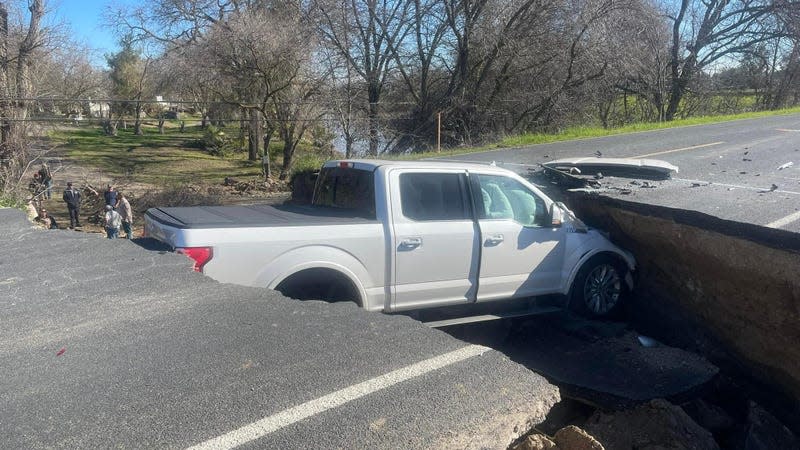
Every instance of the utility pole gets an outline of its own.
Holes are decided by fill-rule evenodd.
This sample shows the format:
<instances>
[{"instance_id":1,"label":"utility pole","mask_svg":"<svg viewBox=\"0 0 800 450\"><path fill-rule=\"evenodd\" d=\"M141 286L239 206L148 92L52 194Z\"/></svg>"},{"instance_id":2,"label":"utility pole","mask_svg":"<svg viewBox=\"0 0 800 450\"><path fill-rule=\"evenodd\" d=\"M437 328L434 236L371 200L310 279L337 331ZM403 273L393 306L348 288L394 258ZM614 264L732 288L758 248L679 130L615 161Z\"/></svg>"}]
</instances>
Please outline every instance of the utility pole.
<instances>
[{"instance_id":1,"label":"utility pole","mask_svg":"<svg viewBox=\"0 0 800 450\"><path fill-rule=\"evenodd\" d=\"M437 114L437 153L440 153L441 149L441 112L440 110Z\"/></svg>"}]
</instances>

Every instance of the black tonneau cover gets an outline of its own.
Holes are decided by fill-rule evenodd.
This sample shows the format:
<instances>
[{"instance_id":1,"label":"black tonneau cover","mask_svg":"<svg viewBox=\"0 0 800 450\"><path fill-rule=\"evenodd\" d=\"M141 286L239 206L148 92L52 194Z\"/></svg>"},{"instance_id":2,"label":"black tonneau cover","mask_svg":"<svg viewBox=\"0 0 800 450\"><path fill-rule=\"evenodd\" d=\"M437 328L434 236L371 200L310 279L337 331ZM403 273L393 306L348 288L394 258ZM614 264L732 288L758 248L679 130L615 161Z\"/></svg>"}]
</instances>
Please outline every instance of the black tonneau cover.
<instances>
[{"instance_id":1,"label":"black tonneau cover","mask_svg":"<svg viewBox=\"0 0 800 450\"><path fill-rule=\"evenodd\" d=\"M249 205L245 206L205 206L150 208L146 214L153 219L163 224L177 228L188 229L219 228L263 227L288 226L323 226L327 225L376 223L378 220L355 216L353 211L343 209L308 205Z\"/></svg>"}]
</instances>

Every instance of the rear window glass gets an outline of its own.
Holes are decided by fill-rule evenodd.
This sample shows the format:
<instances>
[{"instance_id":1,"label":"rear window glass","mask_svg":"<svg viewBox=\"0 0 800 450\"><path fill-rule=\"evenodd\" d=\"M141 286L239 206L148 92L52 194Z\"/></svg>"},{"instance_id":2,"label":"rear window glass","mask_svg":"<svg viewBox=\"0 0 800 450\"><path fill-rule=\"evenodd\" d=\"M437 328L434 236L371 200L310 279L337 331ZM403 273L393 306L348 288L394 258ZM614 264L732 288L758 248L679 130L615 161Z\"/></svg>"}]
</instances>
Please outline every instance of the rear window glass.
<instances>
[{"instance_id":1,"label":"rear window glass","mask_svg":"<svg viewBox=\"0 0 800 450\"><path fill-rule=\"evenodd\" d=\"M318 177L312 202L315 205L352 210L355 214L369 218L375 218L375 201L374 178L373 172L359 169L334 167L322 169Z\"/></svg>"}]
</instances>

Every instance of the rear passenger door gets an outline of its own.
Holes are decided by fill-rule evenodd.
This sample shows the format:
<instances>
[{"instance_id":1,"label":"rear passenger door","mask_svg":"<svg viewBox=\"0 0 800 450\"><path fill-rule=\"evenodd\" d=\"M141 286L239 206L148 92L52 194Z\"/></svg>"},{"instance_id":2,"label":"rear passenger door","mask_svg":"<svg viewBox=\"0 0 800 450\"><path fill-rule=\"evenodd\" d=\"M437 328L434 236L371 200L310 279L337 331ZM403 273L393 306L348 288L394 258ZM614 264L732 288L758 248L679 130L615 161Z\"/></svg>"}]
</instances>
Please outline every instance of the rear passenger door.
<instances>
[{"instance_id":1,"label":"rear passenger door","mask_svg":"<svg viewBox=\"0 0 800 450\"><path fill-rule=\"evenodd\" d=\"M471 174L474 191L479 194L476 199L476 208L482 236L482 244L478 301L486 301L516 297L523 297L554 292L560 288L562 278L561 274L564 258L565 232L563 227L552 227L548 204L538 192L514 177L495 174Z\"/></svg>"},{"instance_id":2,"label":"rear passenger door","mask_svg":"<svg viewBox=\"0 0 800 450\"><path fill-rule=\"evenodd\" d=\"M472 206L468 192L468 183L465 171L418 171L398 170L389 173L394 252L392 264L394 279L392 287L393 309L398 310L440 305L464 303L475 300L477 291L477 276L479 260L479 242L477 226L472 217Z\"/></svg>"}]
</instances>

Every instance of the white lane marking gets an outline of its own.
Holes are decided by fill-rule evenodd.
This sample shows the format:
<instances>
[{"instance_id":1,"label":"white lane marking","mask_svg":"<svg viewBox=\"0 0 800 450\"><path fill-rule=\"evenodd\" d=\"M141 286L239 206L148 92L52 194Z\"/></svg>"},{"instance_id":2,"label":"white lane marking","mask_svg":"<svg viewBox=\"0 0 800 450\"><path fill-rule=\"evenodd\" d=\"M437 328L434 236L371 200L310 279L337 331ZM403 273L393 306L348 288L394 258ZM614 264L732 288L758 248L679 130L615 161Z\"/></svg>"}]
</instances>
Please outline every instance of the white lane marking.
<instances>
[{"instance_id":1,"label":"white lane marking","mask_svg":"<svg viewBox=\"0 0 800 450\"><path fill-rule=\"evenodd\" d=\"M637 156L632 158L645 158L660 155L691 150L724 144L724 141L715 142L688 147L669 150L651 153Z\"/></svg>"},{"instance_id":2,"label":"white lane marking","mask_svg":"<svg viewBox=\"0 0 800 450\"><path fill-rule=\"evenodd\" d=\"M765 227L772 228L780 228L793 222L800 220L800 211L789 215L785 217L770 223L766 224Z\"/></svg>"},{"instance_id":3,"label":"white lane marking","mask_svg":"<svg viewBox=\"0 0 800 450\"><path fill-rule=\"evenodd\" d=\"M765 193L769 191L769 188L749 186L716 182L716 181L699 180L691 179L675 178L671 178L672 180L693 183L702 183L711 186L717 186L734 188L748 190ZM771 192L788 194L795 195L800 195L800 192L777 189L777 190Z\"/></svg>"},{"instance_id":4,"label":"white lane marking","mask_svg":"<svg viewBox=\"0 0 800 450\"><path fill-rule=\"evenodd\" d=\"M396 370L293 407L189 448L189 450L212 449L230 449L263 437L282 428L323 412L343 405L349 402L394 385L473 357L481 355L492 349L477 345L471 345L466 347L419 362Z\"/></svg>"},{"instance_id":5,"label":"white lane marking","mask_svg":"<svg viewBox=\"0 0 800 450\"><path fill-rule=\"evenodd\" d=\"M776 128L776 131L787 132L800 132L800 130L794 129Z\"/></svg>"}]
</instances>

